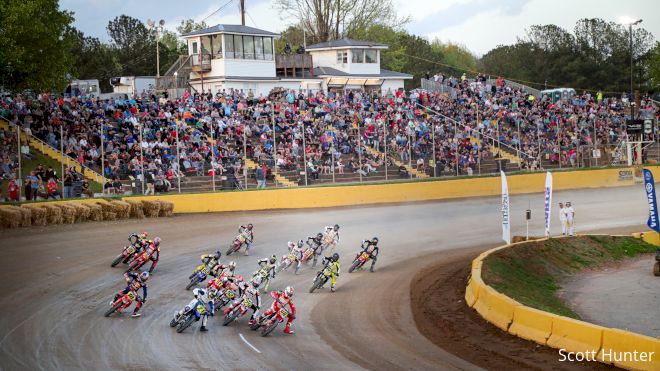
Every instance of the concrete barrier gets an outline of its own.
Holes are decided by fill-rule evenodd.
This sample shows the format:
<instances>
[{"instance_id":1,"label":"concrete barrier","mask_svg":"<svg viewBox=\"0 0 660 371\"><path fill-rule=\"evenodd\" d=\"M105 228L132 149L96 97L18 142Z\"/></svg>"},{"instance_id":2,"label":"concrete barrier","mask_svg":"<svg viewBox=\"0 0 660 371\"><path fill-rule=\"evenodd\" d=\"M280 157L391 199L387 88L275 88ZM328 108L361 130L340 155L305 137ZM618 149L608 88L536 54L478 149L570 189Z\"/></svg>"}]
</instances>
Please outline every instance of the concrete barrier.
<instances>
[{"instance_id":1,"label":"concrete barrier","mask_svg":"<svg viewBox=\"0 0 660 371\"><path fill-rule=\"evenodd\" d=\"M484 260L491 254L502 249L528 242L520 242L514 244L502 246L486 251L473 260L470 280L466 288L465 298L468 305L474 309L486 320L501 329L521 338L568 352L587 353L601 362L632 370L649 370L660 371L660 339L650 337L622 330L608 328L553 314L525 306L498 292L483 282L481 275ZM645 234L633 234L634 237L643 238L650 243L660 236L649 232Z\"/></svg>"},{"instance_id":2,"label":"concrete barrier","mask_svg":"<svg viewBox=\"0 0 660 371\"><path fill-rule=\"evenodd\" d=\"M605 329L603 332L603 339L602 348L598 354L598 360L604 363L612 364L622 368L639 370L643 369L652 370L660 370L660 341L654 338L617 329Z\"/></svg>"},{"instance_id":3,"label":"concrete barrier","mask_svg":"<svg viewBox=\"0 0 660 371\"><path fill-rule=\"evenodd\" d=\"M542 345L546 345L548 339L552 332L553 317L542 311L522 305L515 306L512 322L509 328L508 332L524 339L533 341Z\"/></svg>"}]
</instances>

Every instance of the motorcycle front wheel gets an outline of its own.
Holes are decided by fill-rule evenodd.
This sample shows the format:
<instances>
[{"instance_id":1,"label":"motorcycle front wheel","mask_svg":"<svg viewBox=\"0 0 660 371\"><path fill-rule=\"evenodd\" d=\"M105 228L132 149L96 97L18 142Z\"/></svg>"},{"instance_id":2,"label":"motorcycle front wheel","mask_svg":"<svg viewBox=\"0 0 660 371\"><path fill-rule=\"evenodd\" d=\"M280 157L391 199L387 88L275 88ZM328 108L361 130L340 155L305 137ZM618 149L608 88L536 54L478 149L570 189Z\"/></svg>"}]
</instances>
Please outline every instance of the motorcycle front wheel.
<instances>
[{"instance_id":1,"label":"motorcycle front wheel","mask_svg":"<svg viewBox=\"0 0 660 371\"><path fill-rule=\"evenodd\" d=\"M120 301L107 310L104 314L105 317L109 317L109 316L120 308L122 304L121 301Z\"/></svg>"},{"instance_id":2,"label":"motorcycle front wheel","mask_svg":"<svg viewBox=\"0 0 660 371\"><path fill-rule=\"evenodd\" d=\"M111 264L111 267L114 267L120 263L123 258L123 257L121 254L115 258Z\"/></svg>"},{"instance_id":3,"label":"motorcycle front wheel","mask_svg":"<svg viewBox=\"0 0 660 371\"><path fill-rule=\"evenodd\" d=\"M236 309L229 313L230 314L226 316L223 322L223 326L227 326L228 325L234 320L237 318L240 312L238 309Z\"/></svg>"},{"instance_id":4,"label":"motorcycle front wheel","mask_svg":"<svg viewBox=\"0 0 660 371\"><path fill-rule=\"evenodd\" d=\"M187 328L194 322L195 318L193 315L189 315L184 322L179 323L179 324L176 328L176 332L179 333L183 332L186 328Z\"/></svg>"},{"instance_id":5,"label":"motorcycle front wheel","mask_svg":"<svg viewBox=\"0 0 660 371\"><path fill-rule=\"evenodd\" d=\"M275 321L269 325L265 325L262 329L261 332L261 336L263 337L267 336L279 325L280 321Z\"/></svg>"},{"instance_id":6,"label":"motorcycle front wheel","mask_svg":"<svg viewBox=\"0 0 660 371\"><path fill-rule=\"evenodd\" d=\"M197 281L197 277L194 277L191 281L186 287L186 290L189 290L198 283Z\"/></svg>"}]
</instances>

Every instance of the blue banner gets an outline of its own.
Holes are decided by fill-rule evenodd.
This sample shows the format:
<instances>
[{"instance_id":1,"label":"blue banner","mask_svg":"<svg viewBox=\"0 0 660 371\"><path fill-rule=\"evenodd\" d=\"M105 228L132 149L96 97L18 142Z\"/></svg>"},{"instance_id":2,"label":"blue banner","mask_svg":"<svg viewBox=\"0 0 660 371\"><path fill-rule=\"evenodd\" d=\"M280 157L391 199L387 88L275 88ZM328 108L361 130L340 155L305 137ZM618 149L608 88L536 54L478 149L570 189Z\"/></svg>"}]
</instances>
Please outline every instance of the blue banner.
<instances>
[{"instance_id":1,"label":"blue banner","mask_svg":"<svg viewBox=\"0 0 660 371\"><path fill-rule=\"evenodd\" d=\"M657 231L655 232L660 232L660 229L658 213L653 175L649 170L643 168L645 187L649 209L649 216L647 224L650 229Z\"/></svg>"}]
</instances>

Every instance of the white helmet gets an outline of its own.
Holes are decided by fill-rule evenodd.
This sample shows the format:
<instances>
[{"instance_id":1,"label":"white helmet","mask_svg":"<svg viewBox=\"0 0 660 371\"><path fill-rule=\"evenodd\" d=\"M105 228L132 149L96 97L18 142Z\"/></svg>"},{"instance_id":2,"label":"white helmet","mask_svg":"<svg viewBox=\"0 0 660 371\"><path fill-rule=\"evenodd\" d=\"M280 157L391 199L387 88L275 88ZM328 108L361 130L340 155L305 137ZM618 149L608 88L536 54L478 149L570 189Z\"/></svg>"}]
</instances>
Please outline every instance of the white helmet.
<instances>
[{"instance_id":1,"label":"white helmet","mask_svg":"<svg viewBox=\"0 0 660 371\"><path fill-rule=\"evenodd\" d=\"M255 283L256 283L257 286L261 284L262 280L262 279L261 275L256 275L252 278L252 282Z\"/></svg>"},{"instance_id":2,"label":"white helmet","mask_svg":"<svg viewBox=\"0 0 660 371\"><path fill-rule=\"evenodd\" d=\"M205 291L203 289L199 288L195 288L193 291L193 294L195 298L199 298L197 297L201 296L205 295Z\"/></svg>"},{"instance_id":3,"label":"white helmet","mask_svg":"<svg viewBox=\"0 0 660 371\"><path fill-rule=\"evenodd\" d=\"M296 247L296 244L294 242L290 241L288 241L287 245L289 250L290 250Z\"/></svg>"},{"instance_id":4,"label":"white helmet","mask_svg":"<svg viewBox=\"0 0 660 371\"><path fill-rule=\"evenodd\" d=\"M229 261L228 268L232 271L236 268L236 264L235 261L231 261L230 263Z\"/></svg>"},{"instance_id":5,"label":"white helmet","mask_svg":"<svg viewBox=\"0 0 660 371\"><path fill-rule=\"evenodd\" d=\"M208 294L210 298L213 298L217 295L218 291L215 287L211 287L209 290L209 294Z\"/></svg>"},{"instance_id":6,"label":"white helmet","mask_svg":"<svg viewBox=\"0 0 660 371\"><path fill-rule=\"evenodd\" d=\"M287 286L285 289L285 293L289 298L293 296L294 290L292 286Z\"/></svg>"}]
</instances>

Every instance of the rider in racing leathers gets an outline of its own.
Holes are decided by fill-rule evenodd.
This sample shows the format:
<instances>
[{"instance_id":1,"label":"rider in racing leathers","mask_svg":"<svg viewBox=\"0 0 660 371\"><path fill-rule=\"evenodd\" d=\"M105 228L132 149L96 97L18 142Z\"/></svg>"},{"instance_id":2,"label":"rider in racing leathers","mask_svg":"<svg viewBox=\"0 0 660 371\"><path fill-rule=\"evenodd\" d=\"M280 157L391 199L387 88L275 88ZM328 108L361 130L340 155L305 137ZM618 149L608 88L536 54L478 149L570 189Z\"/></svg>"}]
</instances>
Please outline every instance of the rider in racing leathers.
<instances>
[{"instance_id":1,"label":"rider in racing leathers","mask_svg":"<svg viewBox=\"0 0 660 371\"><path fill-rule=\"evenodd\" d=\"M295 274L298 274L299 269L302 263L302 262L306 248L305 250L304 246L304 242L303 240L299 240L297 244L298 245L294 244L294 246L290 249L291 253L295 256L296 260Z\"/></svg>"},{"instance_id":2,"label":"rider in racing leathers","mask_svg":"<svg viewBox=\"0 0 660 371\"><path fill-rule=\"evenodd\" d=\"M253 224L249 223L249 224L240 226L238 231L240 235L241 235L245 238L246 248L244 255L247 256L249 255L249 251L253 242L254 237L253 232Z\"/></svg>"},{"instance_id":3,"label":"rider in racing leathers","mask_svg":"<svg viewBox=\"0 0 660 371\"><path fill-rule=\"evenodd\" d=\"M215 308L214 307L214 300L219 291L216 288L212 287L207 290L196 288L193 291L194 298L187 306L191 308L195 309L198 303L204 306L206 310L202 316L201 314L202 324L200 331L208 331L207 326L208 317L214 315ZM178 312L179 316L183 314L182 310ZM200 319L196 311L196 320Z\"/></svg>"},{"instance_id":4,"label":"rider in racing leathers","mask_svg":"<svg viewBox=\"0 0 660 371\"><path fill-rule=\"evenodd\" d=\"M135 252L131 255L127 256L122 262L125 264L134 256L138 254L144 250L149 244L148 235L147 231L139 234L135 233L131 234L128 239L131 244L135 249Z\"/></svg>"},{"instance_id":5,"label":"rider in racing leathers","mask_svg":"<svg viewBox=\"0 0 660 371\"><path fill-rule=\"evenodd\" d=\"M265 258L258 260L258 264L260 268L255 274L255 275L259 273L263 272L262 277L267 280L269 275L274 279L276 274L276 265L277 259L276 255L273 255L269 258Z\"/></svg>"},{"instance_id":6,"label":"rider in racing leathers","mask_svg":"<svg viewBox=\"0 0 660 371\"><path fill-rule=\"evenodd\" d=\"M370 273L374 271L374 267L377 260L377 256L379 251L379 247L377 245L379 241L377 237L374 237L370 240L363 240L361 247L363 250L357 253L355 259L357 259L361 254L366 252L371 260L372 261L370 269Z\"/></svg>"},{"instance_id":7,"label":"rider in racing leathers","mask_svg":"<svg viewBox=\"0 0 660 371\"><path fill-rule=\"evenodd\" d=\"M327 244L326 248L328 246L332 246L333 251L335 249L340 240L339 232L339 228L340 228L338 224L333 225L335 226L327 226L325 230L324 240L325 240Z\"/></svg>"},{"instance_id":8,"label":"rider in racing leathers","mask_svg":"<svg viewBox=\"0 0 660 371\"><path fill-rule=\"evenodd\" d=\"M323 233L319 233L315 236L310 236L308 237L306 242L308 246L309 246L313 249L314 253L314 258L312 267L316 266L318 256L321 255L322 251L321 252L321 247L323 243Z\"/></svg>"},{"instance_id":9,"label":"rider in racing leathers","mask_svg":"<svg viewBox=\"0 0 660 371\"><path fill-rule=\"evenodd\" d=\"M220 265L221 252L217 250L215 254L205 254L201 256L202 264L195 269L193 273L188 278L191 279L200 271L206 266L208 266L211 272L218 269L217 266ZM223 267L222 269L224 269L224 265Z\"/></svg>"},{"instance_id":10,"label":"rider in racing leathers","mask_svg":"<svg viewBox=\"0 0 660 371\"><path fill-rule=\"evenodd\" d=\"M235 308L241 305L241 304L246 298L251 303L250 307L244 310L250 309L254 310L249 321L250 325L255 323L256 317L259 313L261 302L261 296L258 288L261 282L260 276L255 276L251 282L242 281L238 284L239 294L239 298L235 301L233 305L227 307L224 312L227 315Z\"/></svg>"},{"instance_id":11,"label":"rider in racing leathers","mask_svg":"<svg viewBox=\"0 0 660 371\"><path fill-rule=\"evenodd\" d=\"M284 332L288 334L292 334L295 332L290 328L295 318L296 309L293 303L292 298L294 291L293 287L289 286L283 291L272 291L270 294L274 300L270 308L263 313L259 318L258 322L260 322L265 318L277 312L282 308L286 309L287 304L289 307L289 314L285 328Z\"/></svg>"},{"instance_id":12,"label":"rider in racing leathers","mask_svg":"<svg viewBox=\"0 0 660 371\"><path fill-rule=\"evenodd\" d=\"M122 295L124 295L131 291L135 294L138 299L135 301L137 302L133 312L132 317L139 317L141 313L138 313L142 306L146 302L147 294L147 286L146 282L149 278L149 272L143 272L139 274L131 272L128 272L123 275L128 283L127 287L123 290L116 294L113 300L110 304L111 305ZM142 288L142 297L140 298L136 293Z\"/></svg>"},{"instance_id":13,"label":"rider in racing leathers","mask_svg":"<svg viewBox=\"0 0 660 371\"><path fill-rule=\"evenodd\" d=\"M235 261L231 261L228 265L224 271L216 271L215 278L211 279L207 284L207 288L213 286L220 291L223 286L227 285L227 283L233 283L235 279L235 275L234 273L236 265Z\"/></svg>"},{"instance_id":14,"label":"rider in racing leathers","mask_svg":"<svg viewBox=\"0 0 660 371\"><path fill-rule=\"evenodd\" d=\"M331 291L334 292L335 290L336 280L340 273L339 257L339 253L335 253L329 257L324 257L322 261L323 269L328 268L331 272L330 276L331 280Z\"/></svg>"}]
</instances>

